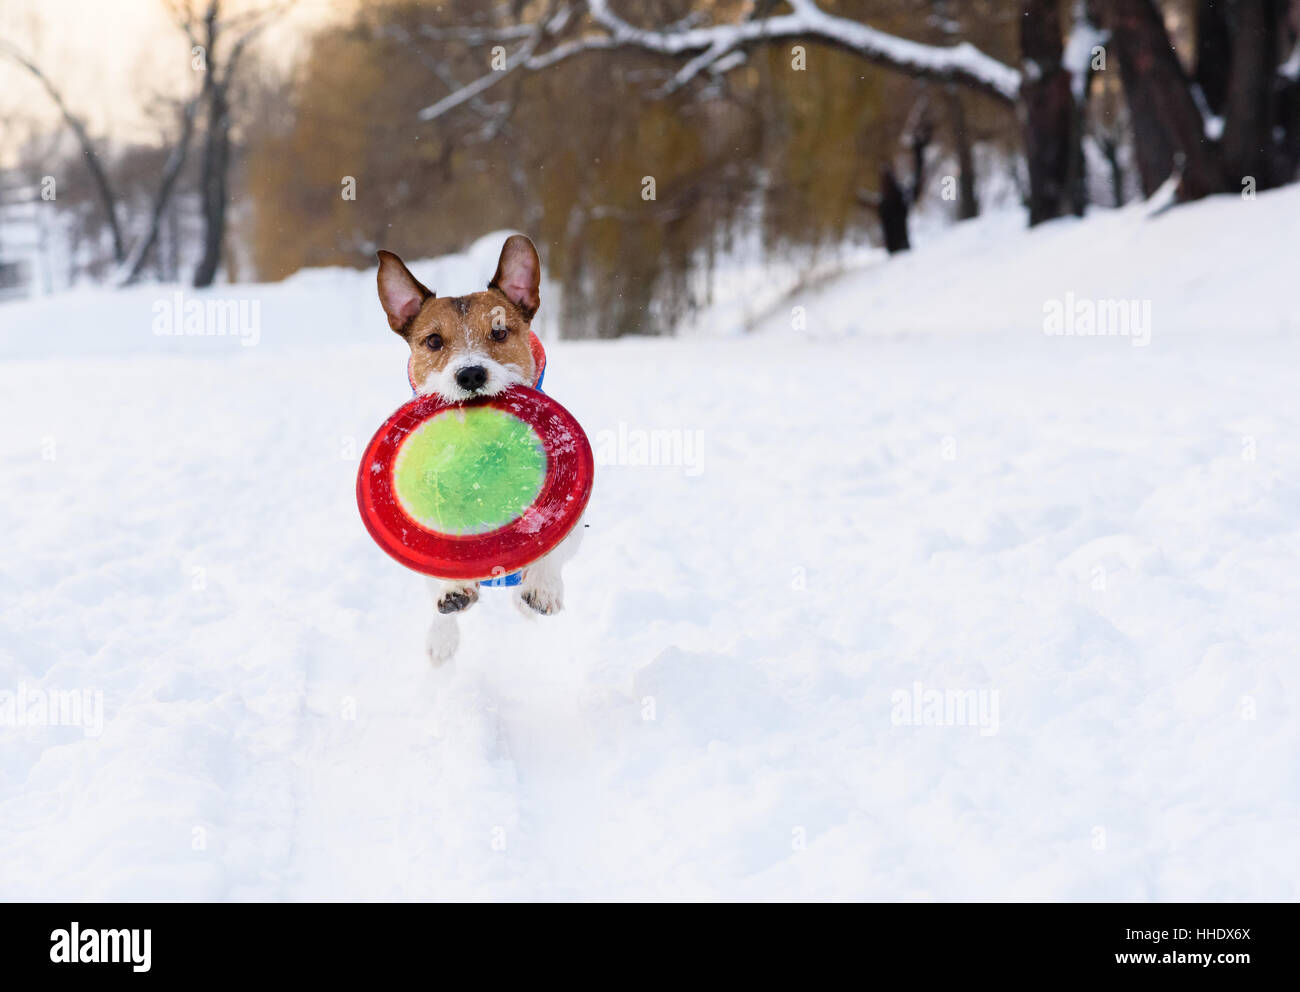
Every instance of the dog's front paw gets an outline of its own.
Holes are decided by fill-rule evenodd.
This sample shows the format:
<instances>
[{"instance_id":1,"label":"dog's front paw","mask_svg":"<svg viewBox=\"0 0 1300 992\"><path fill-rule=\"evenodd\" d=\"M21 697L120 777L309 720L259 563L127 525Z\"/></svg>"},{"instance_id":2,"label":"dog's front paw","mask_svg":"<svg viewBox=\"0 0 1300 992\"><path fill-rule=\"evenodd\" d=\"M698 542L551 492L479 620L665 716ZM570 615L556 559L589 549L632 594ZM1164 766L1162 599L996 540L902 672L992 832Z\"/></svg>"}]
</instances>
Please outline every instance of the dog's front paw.
<instances>
[{"instance_id":1,"label":"dog's front paw","mask_svg":"<svg viewBox=\"0 0 1300 992\"><path fill-rule=\"evenodd\" d=\"M451 614L463 611L476 602L478 598L478 592L477 585L470 585L447 588L437 600L437 610L443 614Z\"/></svg>"},{"instance_id":2,"label":"dog's front paw","mask_svg":"<svg viewBox=\"0 0 1300 992\"><path fill-rule=\"evenodd\" d=\"M523 589L520 594L518 602L539 614L548 616L560 612L563 608L563 592L562 587L537 587Z\"/></svg>"}]
</instances>

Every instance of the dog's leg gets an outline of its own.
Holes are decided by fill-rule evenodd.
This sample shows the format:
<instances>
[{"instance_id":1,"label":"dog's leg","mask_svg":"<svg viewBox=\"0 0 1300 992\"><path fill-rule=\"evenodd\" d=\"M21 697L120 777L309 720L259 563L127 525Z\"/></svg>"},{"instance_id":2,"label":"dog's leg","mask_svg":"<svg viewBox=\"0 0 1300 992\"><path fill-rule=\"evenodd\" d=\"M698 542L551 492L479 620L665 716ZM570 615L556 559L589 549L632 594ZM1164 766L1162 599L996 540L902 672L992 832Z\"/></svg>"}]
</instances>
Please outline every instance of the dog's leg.
<instances>
[{"instance_id":1,"label":"dog's leg","mask_svg":"<svg viewBox=\"0 0 1300 992\"><path fill-rule=\"evenodd\" d=\"M426 651L432 664L440 665L453 657L459 645L459 627L455 615L439 615L434 616L426 636Z\"/></svg>"},{"instance_id":2,"label":"dog's leg","mask_svg":"<svg viewBox=\"0 0 1300 992\"><path fill-rule=\"evenodd\" d=\"M454 656L459 645L460 636L456 612L467 608L477 599L477 584L456 583L430 578L428 582L432 597L438 610L435 614L428 630L426 640L426 651L431 662L435 665L440 665ZM444 609L444 603L451 605L454 601L461 604L450 610Z\"/></svg>"},{"instance_id":3,"label":"dog's leg","mask_svg":"<svg viewBox=\"0 0 1300 992\"><path fill-rule=\"evenodd\" d=\"M544 557L525 568L523 572L517 602L526 614L530 610L543 615L553 615L563 609L563 590L562 567L576 552L581 541L584 528L581 519L564 541Z\"/></svg>"},{"instance_id":4,"label":"dog's leg","mask_svg":"<svg viewBox=\"0 0 1300 992\"><path fill-rule=\"evenodd\" d=\"M442 614L452 614L466 610L478 600L478 583L435 579L430 579L438 612Z\"/></svg>"}]
</instances>

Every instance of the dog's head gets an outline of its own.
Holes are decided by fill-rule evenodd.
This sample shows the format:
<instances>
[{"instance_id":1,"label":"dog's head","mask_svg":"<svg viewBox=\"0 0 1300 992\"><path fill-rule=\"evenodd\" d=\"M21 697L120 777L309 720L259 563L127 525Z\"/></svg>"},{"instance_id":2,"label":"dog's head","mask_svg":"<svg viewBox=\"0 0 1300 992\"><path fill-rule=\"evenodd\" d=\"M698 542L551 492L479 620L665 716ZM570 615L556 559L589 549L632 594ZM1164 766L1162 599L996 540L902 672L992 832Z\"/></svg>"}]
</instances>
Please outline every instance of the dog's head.
<instances>
[{"instance_id":1,"label":"dog's head","mask_svg":"<svg viewBox=\"0 0 1300 992\"><path fill-rule=\"evenodd\" d=\"M530 343L530 323L539 305L540 264L534 244L522 234L506 239L495 274L486 290L464 296L439 298L414 278L397 254L379 250L378 291L391 328L405 339L410 347L412 380L421 396L436 393L451 403L492 395L514 384L533 385L535 370Z\"/></svg>"}]
</instances>

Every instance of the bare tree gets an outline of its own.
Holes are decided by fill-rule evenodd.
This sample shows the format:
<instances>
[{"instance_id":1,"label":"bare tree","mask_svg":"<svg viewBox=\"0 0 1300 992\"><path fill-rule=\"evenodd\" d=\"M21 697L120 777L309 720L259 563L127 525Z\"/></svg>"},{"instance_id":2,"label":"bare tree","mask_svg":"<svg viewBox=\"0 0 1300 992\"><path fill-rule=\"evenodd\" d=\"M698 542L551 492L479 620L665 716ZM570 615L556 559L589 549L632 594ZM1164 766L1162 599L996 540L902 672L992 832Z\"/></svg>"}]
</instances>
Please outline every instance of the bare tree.
<instances>
[{"instance_id":1,"label":"bare tree","mask_svg":"<svg viewBox=\"0 0 1300 992\"><path fill-rule=\"evenodd\" d=\"M492 45L507 50L503 63L424 108L418 116L428 122L472 101L513 75L543 70L585 52L628 48L669 57L682 63L658 91L670 94L702 75L720 75L743 63L754 48L802 41L817 42L853 53L871 63L927 81L981 93L1019 112L1024 122L1031 224L1070 212L1081 214L1087 202L1082 145L1089 77L1089 42L1105 40L1119 61L1143 188L1149 195L1177 170L1180 200L1197 199L1251 175L1261 188L1291 179L1300 158L1300 28L1296 0L1233 0L1229 17L1209 0L1200 0L1198 54L1203 61L1194 87L1172 47L1156 0L1076 0L1068 44L1062 28L1060 0L1022 0L1021 71L1003 63L967 43L944 47L899 38L856 20L828 14L813 0L787 0L790 13L774 14L775 3L755 5L747 17L733 23L700 25L695 19L666 27L640 28L612 11L609 0L557 0L532 22L489 27L426 28L424 37L478 47ZM1219 37L1231 20L1231 38ZM1223 129L1213 117L1222 109Z\"/></svg>"},{"instance_id":2,"label":"bare tree","mask_svg":"<svg viewBox=\"0 0 1300 992\"><path fill-rule=\"evenodd\" d=\"M181 133L174 143L164 164L143 233L126 259L122 260L117 281L119 285L129 285L138 281L160 236L164 216L186 161L194 130L194 123L198 107L198 97L185 102L179 110Z\"/></svg>"},{"instance_id":3,"label":"bare tree","mask_svg":"<svg viewBox=\"0 0 1300 992\"><path fill-rule=\"evenodd\" d=\"M1275 94L1279 20L1277 0L1237 0L1235 7L1236 19L1231 42L1231 71L1225 99L1224 127L1222 140L1223 164L1226 176L1239 182L1241 177L1254 176L1262 187L1275 185L1272 131L1276 118Z\"/></svg>"},{"instance_id":4,"label":"bare tree","mask_svg":"<svg viewBox=\"0 0 1300 992\"><path fill-rule=\"evenodd\" d=\"M114 261L120 265L126 255L125 243L116 208L117 198L101 159L82 119L72 111L58 87L34 59L26 55L11 43L0 40L0 53L24 69L39 82L53 102L78 144L83 156L112 239Z\"/></svg>"},{"instance_id":5,"label":"bare tree","mask_svg":"<svg viewBox=\"0 0 1300 992\"><path fill-rule=\"evenodd\" d=\"M909 215L920 196L924 185L927 162L927 153L934 136L934 127L928 94L923 94L912 107L902 133L900 145L907 158L910 169L910 178L906 187L898 178L893 167L889 165L883 166L879 173L879 189L875 192L860 190L857 195L859 202L877 212L881 226L883 241L887 252L893 254L910 250Z\"/></svg>"},{"instance_id":6,"label":"bare tree","mask_svg":"<svg viewBox=\"0 0 1300 992\"><path fill-rule=\"evenodd\" d=\"M1223 189L1222 173L1215 147L1206 137L1205 121L1192 96L1189 81L1169 39L1160 11L1151 0L1107 0L1107 19L1118 58L1135 138L1138 170L1145 194L1150 195L1177 169L1180 173L1180 199L1194 199Z\"/></svg>"},{"instance_id":7,"label":"bare tree","mask_svg":"<svg viewBox=\"0 0 1300 992\"><path fill-rule=\"evenodd\" d=\"M119 195L84 123L70 108L58 87L40 66L10 43L0 41L0 51L39 81L56 106L80 148L95 193L111 238L114 264L118 268L113 282L121 286L137 281L142 273L157 240L160 225L188 153L197 103L195 97L182 104L179 111L181 122L180 133L169 154L154 192L144 232L128 250L119 213Z\"/></svg>"},{"instance_id":8,"label":"bare tree","mask_svg":"<svg viewBox=\"0 0 1300 992\"><path fill-rule=\"evenodd\" d=\"M203 223L202 253L193 278L193 286L200 288L209 286L214 282L221 262L226 230L231 144L231 92L242 58L257 35L275 18L287 10L291 2L251 10L235 15L223 15L222 0L171 0L172 13L189 40L203 73L203 84L198 98L202 107L205 126L202 151L200 183L200 207Z\"/></svg>"},{"instance_id":9,"label":"bare tree","mask_svg":"<svg viewBox=\"0 0 1300 992\"><path fill-rule=\"evenodd\" d=\"M953 142L956 149L958 162L958 220L971 219L979 215L979 204L976 189L973 143L970 135L964 103L961 95L954 87L944 87L944 97Z\"/></svg>"},{"instance_id":10,"label":"bare tree","mask_svg":"<svg viewBox=\"0 0 1300 992\"><path fill-rule=\"evenodd\" d=\"M1025 131L1025 148L1029 174L1031 178L1029 198L1030 225L1069 213L1071 198L1071 172L1075 157L1073 126L1074 104L1070 74L1065 65L1059 0L1024 0L1021 22L1021 49L1024 62L1024 79L1021 90Z\"/></svg>"},{"instance_id":11,"label":"bare tree","mask_svg":"<svg viewBox=\"0 0 1300 992\"><path fill-rule=\"evenodd\" d=\"M1105 0L1103 5L1119 60L1135 138L1139 174L1148 196L1175 171L1179 177L1179 197L1186 200L1234 188L1249 180L1260 190L1292 180L1300 157L1300 92L1300 50L1297 46L1298 5L1282 0L1236 0L1230 5L1203 0L1198 7L1197 65L1191 79L1184 70L1170 42L1161 13L1154 0Z\"/></svg>"},{"instance_id":12,"label":"bare tree","mask_svg":"<svg viewBox=\"0 0 1300 992\"><path fill-rule=\"evenodd\" d=\"M1196 23L1195 83L1207 117L1222 117L1228 88L1228 78L1231 58L1228 10L1231 0L1197 0Z\"/></svg>"},{"instance_id":13,"label":"bare tree","mask_svg":"<svg viewBox=\"0 0 1300 992\"><path fill-rule=\"evenodd\" d=\"M1021 37L1024 72L991 57L967 42L948 46L926 44L891 35L859 21L826 13L812 0L789 0L790 14L772 14L775 3L754 6L747 18L734 23L701 25L692 21L663 28L641 28L613 13L607 0L577 0L554 6L532 23L476 28L426 28L424 37L475 46L515 46L500 66L422 109L419 116L427 122L475 100L513 74L541 71L584 52L628 48L671 57L683 63L659 89L661 95L675 92L702 75L720 75L743 63L755 47L813 41L850 52L868 62L928 82L941 84L950 92L949 111L962 159L962 216L975 214L973 168L958 88L980 93L1021 112L1026 134L1031 224L1083 208L1081 115L1073 103L1071 76L1064 63L1058 0L1026 0ZM903 185L882 181L881 203L892 215L910 202ZM885 241L902 245L905 238L887 237Z\"/></svg>"},{"instance_id":14,"label":"bare tree","mask_svg":"<svg viewBox=\"0 0 1300 992\"><path fill-rule=\"evenodd\" d=\"M968 117L962 92L955 83L941 87L952 142L956 152L958 168L958 220L968 220L979 215L972 136L968 124ZM955 37L959 31L958 10L951 0L931 0L931 22L945 37Z\"/></svg>"}]
</instances>

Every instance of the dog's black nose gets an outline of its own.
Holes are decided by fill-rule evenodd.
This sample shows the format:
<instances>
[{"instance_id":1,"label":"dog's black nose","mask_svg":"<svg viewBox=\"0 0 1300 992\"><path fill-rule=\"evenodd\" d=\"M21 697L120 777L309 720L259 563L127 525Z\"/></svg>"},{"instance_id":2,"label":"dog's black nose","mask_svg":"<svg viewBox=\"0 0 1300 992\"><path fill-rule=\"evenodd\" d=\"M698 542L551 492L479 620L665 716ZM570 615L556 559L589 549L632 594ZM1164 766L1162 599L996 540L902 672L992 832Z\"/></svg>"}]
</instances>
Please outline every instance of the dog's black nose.
<instances>
[{"instance_id":1,"label":"dog's black nose","mask_svg":"<svg viewBox=\"0 0 1300 992\"><path fill-rule=\"evenodd\" d=\"M488 375L486 368L478 365L461 368L456 374L456 382L462 388L471 392L481 389L486 383Z\"/></svg>"}]
</instances>

